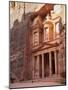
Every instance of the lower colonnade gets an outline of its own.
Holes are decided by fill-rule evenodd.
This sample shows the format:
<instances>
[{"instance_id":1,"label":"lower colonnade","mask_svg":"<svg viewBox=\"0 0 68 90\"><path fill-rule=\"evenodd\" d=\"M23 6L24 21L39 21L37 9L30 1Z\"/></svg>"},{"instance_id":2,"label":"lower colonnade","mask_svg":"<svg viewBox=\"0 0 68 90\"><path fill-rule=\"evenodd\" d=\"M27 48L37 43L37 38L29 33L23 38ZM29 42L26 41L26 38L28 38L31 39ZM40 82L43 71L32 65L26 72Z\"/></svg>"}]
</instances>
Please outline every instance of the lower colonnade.
<instances>
[{"instance_id":1,"label":"lower colonnade","mask_svg":"<svg viewBox=\"0 0 68 90\"><path fill-rule=\"evenodd\" d=\"M56 51L52 51L44 53L43 53L33 56L33 79L44 78L50 76L54 75L52 74L58 75L58 50L54 50Z\"/></svg>"}]
</instances>

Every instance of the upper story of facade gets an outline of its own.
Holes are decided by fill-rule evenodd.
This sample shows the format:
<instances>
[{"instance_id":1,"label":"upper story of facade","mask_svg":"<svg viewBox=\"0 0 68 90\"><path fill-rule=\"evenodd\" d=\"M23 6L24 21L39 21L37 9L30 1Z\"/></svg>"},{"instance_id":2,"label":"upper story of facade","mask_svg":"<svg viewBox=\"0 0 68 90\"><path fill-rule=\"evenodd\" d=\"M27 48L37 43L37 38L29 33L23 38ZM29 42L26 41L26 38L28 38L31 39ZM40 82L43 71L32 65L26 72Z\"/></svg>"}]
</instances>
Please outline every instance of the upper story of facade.
<instances>
[{"instance_id":1,"label":"upper story of facade","mask_svg":"<svg viewBox=\"0 0 68 90\"><path fill-rule=\"evenodd\" d=\"M52 19L52 16L48 14L47 15L44 20L43 22L40 16L38 16L36 17L33 22L32 27L32 45L33 49L39 48L39 47L43 46L50 47L48 46L53 46L58 44L59 46L61 36L62 26L62 20L61 16L58 16Z\"/></svg>"},{"instance_id":2,"label":"upper story of facade","mask_svg":"<svg viewBox=\"0 0 68 90\"><path fill-rule=\"evenodd\" d=\"M54 19L51 19L51 16L50 17L49 13L44 21L43 23L42 20L40 16L37 16L34 21L32 25L32 35L33 41L32 39L33 43L33 46L35 46L43 42L47 42L53 40L57 38L59 38L60 33L61 29L61 17L59 16Z\"/></svg>"}]
</instances>

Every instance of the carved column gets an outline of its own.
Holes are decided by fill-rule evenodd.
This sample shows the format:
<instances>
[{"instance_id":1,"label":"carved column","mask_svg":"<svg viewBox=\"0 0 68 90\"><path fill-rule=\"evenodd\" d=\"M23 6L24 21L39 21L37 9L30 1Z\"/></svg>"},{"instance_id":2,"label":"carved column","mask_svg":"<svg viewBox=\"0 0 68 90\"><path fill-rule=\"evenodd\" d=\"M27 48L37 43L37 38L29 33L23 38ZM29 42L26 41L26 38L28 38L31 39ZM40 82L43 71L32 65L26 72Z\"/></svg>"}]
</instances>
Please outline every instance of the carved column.
<instances>
[{"instance_id":1,"label":"carved column","mask_svg":"<svg viewBox=\"0 0 68 90\"><path fill-rule=\"evenodd\" d=\"M57 53L58 52L54 51L55 61L55 74L57 74L57 59L58 55L57 57Z\"/></svg>"},{"instance_id":2,"label":"carved column","mask_svg":"<svg viewBox=\"0 0 68 90\"><path fill-rule=\"evenodd\" d=\"M34 66L35 68L34 64L34 60L35 62L34 57L33 55L32 62L32 79L36 78L34 76Z\"/></svg>"},{"instance_id":3,"label":"carved column","mask_svg":"<svg viewBox=\"0 0 68 90\"><path fill-rule=\"evenodd\" d=\"M51 77L52 73L52 67L51 56L51 52L49 52L49 72L50 70L49 74Z\"/></svg>"},{"instance_id":4,"label":"carved column","mask_svg":"<svg viewBox=\"0 0 68 90\"><path fill-rule=\"evenodd\" d=\"M44 54L42 54L42 78L44 78Z\"/></svg>"}]
</instances>

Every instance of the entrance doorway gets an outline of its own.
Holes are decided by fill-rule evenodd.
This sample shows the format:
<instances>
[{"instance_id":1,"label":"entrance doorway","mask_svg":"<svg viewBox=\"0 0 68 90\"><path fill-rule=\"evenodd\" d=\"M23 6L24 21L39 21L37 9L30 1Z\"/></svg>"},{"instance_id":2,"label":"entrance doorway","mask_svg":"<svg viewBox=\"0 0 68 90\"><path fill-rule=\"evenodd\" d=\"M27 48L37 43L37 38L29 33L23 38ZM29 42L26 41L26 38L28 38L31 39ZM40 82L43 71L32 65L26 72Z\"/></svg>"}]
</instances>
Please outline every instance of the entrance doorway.
<instances>
[{"instance_id":1,"label":"entrance doorway","mask_svg":"<svg viewBox=\"0 0 68 90\"><path fill-rule=\"evenodd\" d=\"M36 77L37 68L36 70L37 64L37 56L35 56L34 59L35 59L34 62L34 77Z\"/></svg>"},{"instance_id":2,"label":"entrance doorway","mask_svg":"<svg viewBox=\"0 0 68 90\"><path fill-rule=\"evenodd\" d=\"M49 53L45 53L44 56L44 77L48 77L49 75Z\"/></svg>"},{"instance_id":3,"label":"entrance doorway","mask_svg":"<svg viewBox=\"0 0 68 90\"><path fill-rule=\"evenodd\" d=\"M41 79L42 77L42 55L39 55L39 75Z\"/></svg>"},{"instance_id":4,"label":"entrance doorway","mask_svg":"<svg viewBox=\"0 0 68 90\"><path fill-rule=\"evenodd\" d=\"M55 60L54 51L51 51L51 57L52 69L52 74L55 74Z\"/></svg>"}]
</instances>

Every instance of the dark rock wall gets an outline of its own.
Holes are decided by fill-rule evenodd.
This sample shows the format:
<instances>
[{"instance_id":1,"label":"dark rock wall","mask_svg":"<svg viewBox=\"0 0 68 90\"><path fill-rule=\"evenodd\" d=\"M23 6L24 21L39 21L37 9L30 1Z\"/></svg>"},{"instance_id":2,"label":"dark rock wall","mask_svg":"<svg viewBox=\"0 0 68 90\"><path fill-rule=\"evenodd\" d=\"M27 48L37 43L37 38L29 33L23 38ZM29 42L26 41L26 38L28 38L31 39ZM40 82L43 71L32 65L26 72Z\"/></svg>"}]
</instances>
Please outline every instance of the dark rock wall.
<instances>
[{"instance_id":1,"label":"dark rock wall","mask_svg":"<svg viewBox=\"0 0 68 90\"><path fill-rule=\"evenodd\" d=\"M30 67L31 63L30 65L31 61L30 63L31 59L31 51L30 46L31 48L30 44L30 40L29 42L30 38L30 34L29 36L30 32L31 29L30 28L31 22L30 17L27 15L25 19L26 20L22 19L21 23L20 21L19 23L17 19L14 23L14 26L13 27L10 31L10 82L17 82L25 80L28 80L32 78L31 69Z\"/></svg>"}]
</instances>

